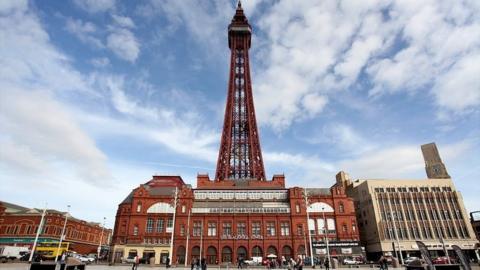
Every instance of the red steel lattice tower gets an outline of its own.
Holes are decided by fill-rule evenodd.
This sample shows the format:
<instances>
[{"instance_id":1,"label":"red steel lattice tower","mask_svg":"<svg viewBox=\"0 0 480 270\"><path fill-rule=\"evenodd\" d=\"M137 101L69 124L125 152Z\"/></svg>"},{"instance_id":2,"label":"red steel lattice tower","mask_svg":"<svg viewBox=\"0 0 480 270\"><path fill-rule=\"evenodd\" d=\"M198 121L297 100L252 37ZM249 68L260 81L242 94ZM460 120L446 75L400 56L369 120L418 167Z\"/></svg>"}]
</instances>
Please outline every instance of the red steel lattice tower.
<instances>
[{"instance_id":1,"label":"red steel lattice tower","mask_svg":"<svg viewBox=\"0 0 480 270\"><path fill-rule=\"evenodd\" d=\"M217 164L215 181L220 181L228 179L233 180L265 180L265 173L260 145L253 100L250 72L249 57L249 51L251 43L251 28L239 2L234 16L231 23L228 28L228 40L231 51L230 71L228 87L228 93L221 142Z\"/></svg>"}]
</instances>

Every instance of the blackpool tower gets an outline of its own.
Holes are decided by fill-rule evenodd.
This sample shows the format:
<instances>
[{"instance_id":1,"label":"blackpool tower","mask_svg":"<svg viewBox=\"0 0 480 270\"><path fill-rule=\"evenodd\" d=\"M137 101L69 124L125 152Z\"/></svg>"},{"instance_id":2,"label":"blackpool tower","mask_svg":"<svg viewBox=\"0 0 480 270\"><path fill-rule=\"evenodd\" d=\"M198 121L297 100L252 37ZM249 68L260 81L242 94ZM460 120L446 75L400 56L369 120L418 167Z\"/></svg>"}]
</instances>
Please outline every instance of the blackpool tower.
<instances>
[{"instance_id":1,"label":"blackpool tower","mask_svg":"<svg viewBox=\"0 0 480 270\"><path fill-rule=\"evenodd\" d=\"M253 100L249 58L249 51L251 43L251 34L252 30L244 13L240 2L239 2L234 16L228 28L228 43L231 51L228 90L223 129L216 170L215 181L232 180L256 180L265 181L265 172L261 150Z\"/></svg>"}]
</instances>

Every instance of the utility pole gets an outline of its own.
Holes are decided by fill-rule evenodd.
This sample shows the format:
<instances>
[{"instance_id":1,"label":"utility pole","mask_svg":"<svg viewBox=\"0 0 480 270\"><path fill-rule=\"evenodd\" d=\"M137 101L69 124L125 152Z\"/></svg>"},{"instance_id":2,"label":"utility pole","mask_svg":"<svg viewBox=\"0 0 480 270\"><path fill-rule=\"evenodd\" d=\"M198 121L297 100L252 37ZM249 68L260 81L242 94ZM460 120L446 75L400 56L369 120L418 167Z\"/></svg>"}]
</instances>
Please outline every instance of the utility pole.
<instances>
[{"instance_id":1,"label":"utility pole","mask_svg":"<svg viewBox=\"0 0 480 270\"><path fill-rule=\"evenodd\" d=\"M44 224L44 218L46 214L47 204L45 204L45 207L42 214L39 226L38 227L36 235L32 249L29 259L29 263L31 263L33 256L34 255L37 244L38 239L40 234L42 230L42 228Z\"/></svg>"},{"instance_id":2,"label":"utility pole","mask_svg":"<svg viewBox=\"0 0 480 270\"><path fill-rule=\"evenodd\" d=\"M313 249L312 245L311 232L309 226L309 219L310 221L308 209L309 205L308 198L308 194L306 188L304 190L304 196L306 208L307 224L308 235L310 246L309 244L310 254L310 259L312 268L314 266L313 257Z\"/></svg>"},{"instance_id":3,"label":"utility pole","mask_svg":"<svg viewBox=\"0 0 480 270\"><path fill-rule=\"evenodd\" d=\"M67 211L65 215L64 225L62 231L60 238L59 244L58 245L56 254L55 259L55 264L58 260L58 258L61 245L64 238L66 238L65 236L65 232L68 219L68 217L70 209L70 205L67 205Z\"/></svg>"},{"instance_id":4,"label":"utility pole","mask_svg":"<svg viewBox=\"0 0 480 270\"><path fill-rule=\"evenodd\" d=\"M170 250L169 255L170 263L172 263L173 257L173 243L174 239L175 223L176 211L177 207L178 195L178 187L176 187L175 190L174 197L173 214L172 227L170 245Z\"/></svg>"},{"instance_id":5,"label":"utility pole","mask_svg":"<svg viewBox=\"0 0 480 270\"><path fill-rule=\"evenodd\" d=\"M184 264L186 268L187 265L188 257L189 244L190 230L189 231L190 225L190 220L191 210L189 210L187 220L187 230L186 247L185 256L185 260Z\"/></svg>"},{"instance_id":6,"label":"utility pole","mask_svg":"<svg viewBox=\"0 0 480 270\"><path fill-rule=\"evenodd\" d=\"M99 262L101 250L102 243L103 237L103 233L105 225L106 217L104 217L103 220L103 225L101 231L100 240L99 245L97 251L97 263Z\"/></svg>"}]
</instances>

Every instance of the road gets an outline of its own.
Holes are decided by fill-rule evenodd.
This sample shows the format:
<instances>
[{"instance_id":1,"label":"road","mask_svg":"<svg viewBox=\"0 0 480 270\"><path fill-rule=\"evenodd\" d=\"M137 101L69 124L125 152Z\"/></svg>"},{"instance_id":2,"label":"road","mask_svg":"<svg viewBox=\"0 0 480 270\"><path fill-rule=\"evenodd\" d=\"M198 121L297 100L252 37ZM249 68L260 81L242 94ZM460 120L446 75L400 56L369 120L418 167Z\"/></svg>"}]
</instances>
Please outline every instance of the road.
<instances>
[{"instance_id":1,"label":"road","mask_svg":"<svg viewBox=\"0 0 480 270\"><path fill-rule=\"evenodd\" d=\"M112 266L105 265L101 264L98 265L94 264L86 266L86 270L131 270L131 265L119 264ZM26 263L0 263L0 270L28 270L30 265ZM166 269L165 266L154 266L152 267L148 265L140 265L137 270L149 270ZM368 267L363 266L358 268L351 268L357 270L372 270L372 268L368 266ZM190 267L185 268L183 267L172 267L171 270L190 270ZM471 264L472 270L480 270L480 266ZM212 266L208 268L213 270L220 268L217 266ZM248 268L249 270L254 269L263 270L266 268ZM350 268L346 267L342 267L338 269L346 270ZM403 268L393 268L389 267L389 269L405 269ZM304 267L305 270L311 269L309 267ZM223 270L228 268L222 267ZM319 269L318 267L315 269Z\"/></svg>"}]
</instances>

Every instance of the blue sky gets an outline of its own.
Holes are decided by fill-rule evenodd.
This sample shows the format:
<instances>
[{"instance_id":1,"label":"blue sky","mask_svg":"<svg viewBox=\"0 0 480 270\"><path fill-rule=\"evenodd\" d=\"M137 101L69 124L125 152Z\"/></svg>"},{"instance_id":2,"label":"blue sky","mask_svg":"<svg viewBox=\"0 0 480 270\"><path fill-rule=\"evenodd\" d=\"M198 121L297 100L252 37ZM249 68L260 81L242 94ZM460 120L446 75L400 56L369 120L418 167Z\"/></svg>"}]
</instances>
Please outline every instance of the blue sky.
<instances>
[{"instance_id":1,"label":"blue sky","mask_svg":"<svg viewBox=\"0 0 480 270\"><path fill-rule=\"evenodd\" d=\"M226 28L234 13L235 1L124 1L108 0L38 1L0 0L0 199L31 207L42 207L47 201L49 207L61 210L71 203L73 216L92 221L100 221L105 216L109 225L113 224L117 204L134 188L149 180L153 174L180 174L186 182L196 184L196 173L209 173L213 178L223 120L229 60ZM354 178L422 179L426 177L419 145L435 141L457 188L462 192L468 211L479 210L480 176L480 17L479 1L274 1L250 0L242 3L254 30L251 53L254 98L264 159L268 178L277 173L285 173L288 186L330 187L338 170L344 170Z\"/></svg>"}]
</instances>

